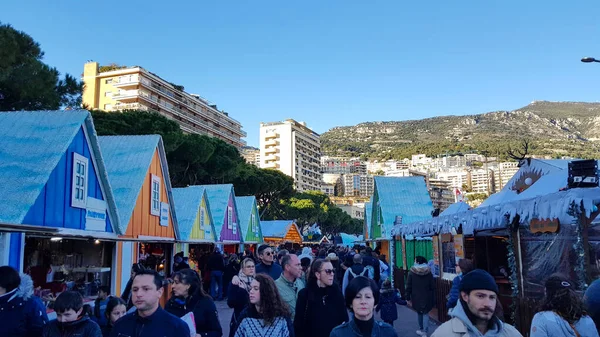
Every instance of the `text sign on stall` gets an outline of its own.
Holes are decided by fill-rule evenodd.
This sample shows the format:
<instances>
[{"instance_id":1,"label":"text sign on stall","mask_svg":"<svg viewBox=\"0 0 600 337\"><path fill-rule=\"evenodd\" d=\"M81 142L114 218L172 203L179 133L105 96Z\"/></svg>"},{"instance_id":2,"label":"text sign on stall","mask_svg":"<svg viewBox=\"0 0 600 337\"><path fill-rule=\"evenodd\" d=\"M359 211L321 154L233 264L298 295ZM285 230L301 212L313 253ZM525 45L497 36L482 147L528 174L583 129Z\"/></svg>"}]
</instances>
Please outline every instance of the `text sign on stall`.
<instances>
[{"instance_id":1,"label":"text sign on stall","mask_svg":"<svg viewBox=\"0 0 600 337\"><path fill-rule=\"evenodd\" d=\"M538 219L532 219L530 222L530 229L531 233L554 233L558 232L560 224L558 218L553 219L546 219L542 220Z\"/></svg>"},{"instance_id":2,"label":"text sign on stall","mask_svg":"<svg viewBox=\"0 0 600 337\"><path fill-rule=\"evenodd\" d=\"M168 227L169 221L169 204L167 203L161 202L160 215L160 226Z\"/></svg>"},{"instance_id":3,"label":"text sign on stall","mask_svg":"<svg viewBox=\"0 0 600 337\"><path fill-rule=\"evenodd\" d=\"M106 225L106 210L107 206L105 201L93 198L88 196L87 201L86 208L86 212L85 229L91 231L105 231Z\"/></svg>"},{"instance_id":4,"label":"text sign on stall","mask_svg":"<svg viewBox=\"0 0 600 337\"><path fill-rule=\"evenodd\" d=\"M462 234L458 234L454 236L454 244L455 256L457 263L460 258L465 258L464 249L464 241L463 236Z\"/></svg>"}]
</instances>

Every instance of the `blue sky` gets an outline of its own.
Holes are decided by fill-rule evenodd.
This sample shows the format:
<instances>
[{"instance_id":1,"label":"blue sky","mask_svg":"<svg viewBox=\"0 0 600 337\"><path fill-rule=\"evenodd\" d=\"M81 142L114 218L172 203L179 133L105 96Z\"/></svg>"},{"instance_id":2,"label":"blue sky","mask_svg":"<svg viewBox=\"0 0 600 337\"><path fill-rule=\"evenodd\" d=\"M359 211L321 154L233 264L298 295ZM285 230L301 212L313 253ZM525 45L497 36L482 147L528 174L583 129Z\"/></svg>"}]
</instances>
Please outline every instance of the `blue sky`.
<instances>
[{"instance_id":1,"label":"blue sky","mask_svg":"<svg viewBox=\"0 0 600 337\"><path fill-rule=\"evenodd\" d=\"M585 55L600 57L598 42L600 35L600 3L596 1L446 1L333 1L270 1L266 0L238 1L46 1L12 0L1 4L0 20L28 33L41 44L46 54L45 61L62 72L80 76L86 60L141 66L210 100L241 122L248 135L248 145L258 145L259 123L290 118L305 122L316 131L322 133L332 127L368 121L416 119L440 115L481 113L491 111L516 109L536 100L569 101L597 101L600 96L600 64L583 64L578 60Z\"/></svg>"}]
</instances>

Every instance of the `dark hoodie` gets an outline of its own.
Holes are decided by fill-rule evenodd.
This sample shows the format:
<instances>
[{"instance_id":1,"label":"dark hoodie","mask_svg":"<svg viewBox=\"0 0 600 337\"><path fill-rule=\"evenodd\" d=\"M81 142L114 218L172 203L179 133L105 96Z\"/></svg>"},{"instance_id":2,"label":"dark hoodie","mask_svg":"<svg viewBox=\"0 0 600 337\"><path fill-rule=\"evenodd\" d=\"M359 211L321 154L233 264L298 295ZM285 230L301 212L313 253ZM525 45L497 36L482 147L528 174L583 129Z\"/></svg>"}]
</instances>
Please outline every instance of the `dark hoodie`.
<instances>
[{"instance_id":1,"label":"dark hoodie","mask_svg":"<svg viewBox=\"0 0 600 337\"><path fill-rule=\"evenodd\" d=\"M25 274L21 274L21 282L18 288L1 296L0 297L0 336L23 337L41 337L44 326L48 323L48 318L46 314L46 308L38 297L33 296L33 283L30 276Z\"/></svg>"},{"instance_id":2,"label":"dark hoodie","mask_svg":"<svg viewBox=\"0 0 600 337\"><path fill-rule=\"evenodd\" d=\"M73 336L82 337L102 337L100 327L87 316L84 316L77 321L62 323L55 320L50 322L44 331L43 337L69 337Z\"/></svg>"},{"instance_id":3,"label":"dark hoodie","mask_svg":"<svg viewBox=\"0 0 600 337\"><path fill-rule=\"evenodd\" d=\"M355 264L346 270L346 271L343 278L342 285L342 293L345 294L345 290L350 282L354 277L360 276L364 276L370 278L372 278L368 270L364 265L360 264Z\"/></svg>"},{"instance_id":4,"label":"dark hoodie","mask_svg":"<svg viewBox=\"0 0 600 337\"><path fill-rule=\"evenodd\" d=\"M318 287L316 282L299 291L297 300L294 321L295 337L329 337L332 330L337 326L349 320L344 298L338 286L334 285L322 288Z\"/></svg>"},{"instance_id":5,"label":"dark hoodie","mask_svg":"<svg viewBox=\"0 0 600 337\"><path fill-rule=\"evenodd\" d=\"M435 289L434 279L428 264L415 264L410 270L408 277L406 289L406 299L412 302L412 308L420 313L428 313L434 307Z\"/></svg>"}]
</instances>

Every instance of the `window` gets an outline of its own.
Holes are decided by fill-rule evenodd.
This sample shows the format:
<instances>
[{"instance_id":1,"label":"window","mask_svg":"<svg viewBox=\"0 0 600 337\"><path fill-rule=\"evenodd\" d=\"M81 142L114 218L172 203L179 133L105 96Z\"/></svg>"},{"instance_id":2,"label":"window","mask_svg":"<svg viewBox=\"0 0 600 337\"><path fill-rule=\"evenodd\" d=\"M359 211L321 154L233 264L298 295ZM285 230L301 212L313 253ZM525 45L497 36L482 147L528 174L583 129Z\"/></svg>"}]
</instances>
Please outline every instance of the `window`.
<instances>
[{"instance_id":1,"label":"window","mask_svg":"<svg viewBox=\"0 0 600 337\"><path fill-rule=\"evenodd\" d=\"M110 91L106 91L105 93L105 97L112 97L112 92Z\"/></svg>"},{"instance_id":2,"label":"window","mask_svg":"<svg viewBox=\"0 0 600 337\"><path fill-rule=\"evenodd\" d=\"M86 208L87 204L87 193L88 171L88 159L85 157L77 153L73 153L73 162L72 183L71 206L78 208Z\"/></svg>"},{"instance_id":3,"label":"window","mask_svg":"<svg viewBox=\"0 0 600 337\"><path fill-rule=\"evenodd\" d=\"M256 222L256 218L254 213L252 213L251 216L252 231L256 234L258 234L258 227Z\"/></svg>"},{"instance_id":4,"label":"window","mask_svg":"<svg viewBox=\"0 0 600 337\"><path fill-rule=\"evenodd\" d=\"M228 229L233 229L232 209L232 207L228 206L227 211Z\"/></svg>"},{"instance_id":5,"label":"window","mask_svg":"<svg viewBox=\"0 0 600 337\"><path fill-rule=\"evenodd\" d=\"M108 111L112 110L112 104L105 104L104 107L104 111Z\"/></svg>"},{"instance_id":6,"label":"window","mask_svg":"<svg viewBox=\"0 0 600 337\"><path fill-rule=\"evenodd\" d=\"M151 207L150 211L152 215L156 216L160 216L160 177L153 175L151 175Z\"/></svg>"},{"instance_id":7,"label":"window","mask_svg":"<svg viewBox=\"0 0 600 337\"><path fill-rule=\"evenodd\" d=\"M105 80L105 84L109 84L113 83L113 79L111 77L110 79L107 79Z\"/></svg>"}]
</instances>

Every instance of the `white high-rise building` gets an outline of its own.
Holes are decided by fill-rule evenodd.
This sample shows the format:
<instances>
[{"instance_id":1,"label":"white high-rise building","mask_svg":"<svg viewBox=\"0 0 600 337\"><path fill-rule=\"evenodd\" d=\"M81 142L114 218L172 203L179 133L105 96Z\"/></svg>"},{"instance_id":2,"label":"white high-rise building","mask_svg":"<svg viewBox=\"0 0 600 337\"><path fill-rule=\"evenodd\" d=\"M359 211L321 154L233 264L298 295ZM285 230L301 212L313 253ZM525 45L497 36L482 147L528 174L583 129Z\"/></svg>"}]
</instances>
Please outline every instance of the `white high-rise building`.
<instances>
[{"instance_id":1,"label":"white high-rise building","mask_svg":"<svg viewBox=\"0 0 600 337\"><path fill-rule=\"evenodd\" d=\"M296 189L301 192L311 190L321 190L322 179L321 170L321 156L320 135L308 128L304 122L298 122L292 119L290 119L280 122L260 123L260 167L276 169L290 176L294 179Z\"/></svg>"}]
</instances>

